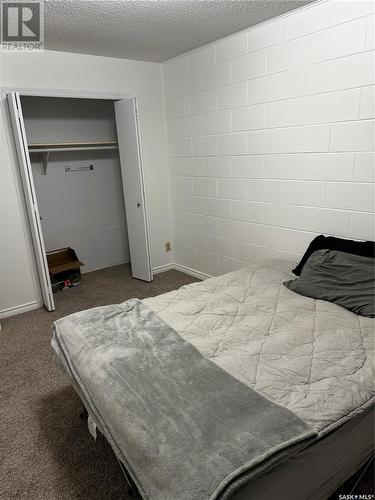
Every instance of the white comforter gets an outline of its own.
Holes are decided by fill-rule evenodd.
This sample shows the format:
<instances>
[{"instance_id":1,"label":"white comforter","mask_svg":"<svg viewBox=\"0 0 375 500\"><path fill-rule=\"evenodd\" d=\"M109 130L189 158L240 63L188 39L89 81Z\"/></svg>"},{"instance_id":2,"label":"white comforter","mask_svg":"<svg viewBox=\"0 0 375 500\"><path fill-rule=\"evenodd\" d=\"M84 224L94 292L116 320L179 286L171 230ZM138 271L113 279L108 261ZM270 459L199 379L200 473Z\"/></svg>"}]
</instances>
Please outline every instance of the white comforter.
<instances>
[{"instance_id":1,"label":"white comforter","mask_svg":"<svg viewBox=\"0 0 375 500\"><path fill-rule=\"evenodd\" d=\"M281 282L294 277L291 271L293 264L280 260L272 260L261 266L251 265L243 269L215 278L183 287L178 290L143 301L180 335L195 346L203 354L235 377L271 400L292 410L321 435L367 408L374 400L374 320L359 316L333 304L301 296L287 289Z\"/></svg>"}]
</instances>

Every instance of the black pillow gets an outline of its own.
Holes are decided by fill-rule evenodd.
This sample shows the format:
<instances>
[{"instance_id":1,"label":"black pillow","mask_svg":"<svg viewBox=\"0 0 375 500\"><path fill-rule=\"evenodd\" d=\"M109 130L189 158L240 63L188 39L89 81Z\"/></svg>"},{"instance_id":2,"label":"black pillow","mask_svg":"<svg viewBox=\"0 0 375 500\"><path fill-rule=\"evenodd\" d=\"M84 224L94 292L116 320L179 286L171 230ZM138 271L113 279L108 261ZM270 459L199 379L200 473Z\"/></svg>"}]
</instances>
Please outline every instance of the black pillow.
<instances>
[{"instance_id":1,"label":"black pillow","mask_svg":"<svg viewBox=\"0 0 375 500\"><path fill-rule=\"evenodd\" d=\"M283 283L289 289L301 295L315 299L329 301L360 315L373 318L375 314L375 290L374 259L333 250L322 249L315 252L309 258L303 269L300 277Z\"/></svg>"},{"instance_id":2,"label":"black pillow","mask_svg":"<svg viewBox=\"0 0 375 500\"><path fill-rule=\"evenodd\" d=\"M370 257L375 258L375 242L369 241L363 242L339 238L329 236L328 238L323 235L319 235L310 244L298 265L293 269L293 273L298 276L300 276L302 270L308 259L315 251L323 249L335 250L365 257Z\"/></svg>"}]
</instances>

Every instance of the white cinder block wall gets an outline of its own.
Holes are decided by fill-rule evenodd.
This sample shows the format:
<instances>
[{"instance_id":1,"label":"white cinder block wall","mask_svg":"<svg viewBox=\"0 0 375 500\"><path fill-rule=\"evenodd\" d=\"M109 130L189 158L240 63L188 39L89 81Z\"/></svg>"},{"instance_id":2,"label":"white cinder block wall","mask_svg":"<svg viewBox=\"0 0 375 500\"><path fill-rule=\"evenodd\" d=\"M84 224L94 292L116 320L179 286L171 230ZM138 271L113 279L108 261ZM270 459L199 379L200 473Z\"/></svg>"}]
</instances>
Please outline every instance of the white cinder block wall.
<instances>
[{"instance_id":1,"label":"white cinder block wall","mask_svg":"<svg viewBox=\"0 0 375 500\"><path fill-rule=\"evenodd\" d=\"M278 257L297 259L315 235L321 233L361 239L374 239L374 50L374 1L327 1L312 5L174 59L164 64L164 72L173 214L175 259L178 264L211 275L220 274L260 259Z\"/></svg>"}]
</instances>

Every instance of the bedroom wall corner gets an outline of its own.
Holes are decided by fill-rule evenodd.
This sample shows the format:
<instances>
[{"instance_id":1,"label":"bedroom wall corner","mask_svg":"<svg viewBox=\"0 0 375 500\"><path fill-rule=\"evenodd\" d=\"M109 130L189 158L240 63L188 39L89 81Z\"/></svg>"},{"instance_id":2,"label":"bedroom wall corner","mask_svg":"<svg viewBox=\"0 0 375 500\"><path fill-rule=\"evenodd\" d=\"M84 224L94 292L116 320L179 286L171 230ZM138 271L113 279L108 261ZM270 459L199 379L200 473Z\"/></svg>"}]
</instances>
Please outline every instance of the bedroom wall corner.
<instances>
[{"instance_id":1,"label":"bedroom wall corner","mask_svg":"<svg viewBox=\"0 0 375 500\"><path fill-rule=\"evenodd\" d=\"M370 1L353 1L339 2L328 0L314 3L166 62L163 66L167 113L169 164L172 200L173 236L176 263L210 275L220 274L266 258L281 257L296 261L316 234L321 233L356 239L374 239L374 82L374 3Z\"/></svg>"}]
</instances>

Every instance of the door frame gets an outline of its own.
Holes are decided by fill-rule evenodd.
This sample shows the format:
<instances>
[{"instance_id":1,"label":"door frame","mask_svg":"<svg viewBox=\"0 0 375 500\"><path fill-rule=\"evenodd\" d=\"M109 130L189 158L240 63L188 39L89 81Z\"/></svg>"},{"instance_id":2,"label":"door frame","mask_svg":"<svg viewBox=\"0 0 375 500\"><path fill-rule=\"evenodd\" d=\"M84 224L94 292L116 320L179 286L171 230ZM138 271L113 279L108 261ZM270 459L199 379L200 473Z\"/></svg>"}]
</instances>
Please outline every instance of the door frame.
<instances>
[{"instance_id":1,"label":"door frame","mask_svg":"<svg viewBox=\"0 0 375 500\"><path fill-rule=\"evenodd\" d=\"M13 137L14 136L9 111L6 106L7 94L11 92L17 92L22 99L23 96L36 97L69 98L85 99L108 100L114 101L134 99L137 115L139 118L137 97L131 93L118 93L77 90L47 89L38 89L27 87L1 87L1 105L3 108L7 131L11 136L13 140L11 145L12 149L11 159L17 172L19 173L18 160ZM145 227L147 239L147 243L148 263L150 271L151 281L153 278L152 260L148 208L143 162L143 155L141 125L138 118L136 125L140 156L139 168L142 186L142 192L144 201L145 221ZM27 220L27 237L30 248L33 252L32 264L32 272L39 294L39 301L43 305L43 297L41 291L41 287L40 278L36 262L36 250L31 235L31 231L27 215L27 209L25 200L23 194L23 188L19 184L18 189L21 202L21 207L23 220ZM44 240L43 230L42 235Z\"/></svg>"}]
</instances>

